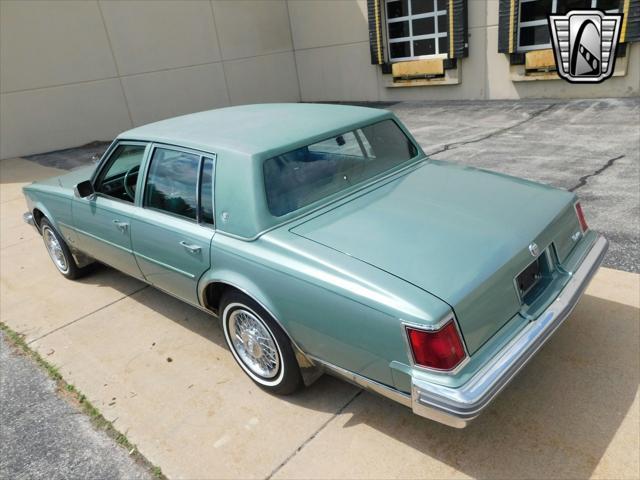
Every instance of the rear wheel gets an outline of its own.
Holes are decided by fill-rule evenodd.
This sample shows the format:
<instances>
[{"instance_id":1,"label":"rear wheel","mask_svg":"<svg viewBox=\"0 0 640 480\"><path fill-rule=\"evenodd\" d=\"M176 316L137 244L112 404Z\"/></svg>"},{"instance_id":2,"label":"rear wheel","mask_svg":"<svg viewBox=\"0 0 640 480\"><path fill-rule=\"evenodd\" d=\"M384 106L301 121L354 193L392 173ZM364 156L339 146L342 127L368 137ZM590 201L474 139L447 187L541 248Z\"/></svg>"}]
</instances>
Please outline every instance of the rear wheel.
<instances>
[{"instance_id":1,"label":"rear wheel","mask_svg":"<svg viewBox=\"0 0 640 480\"><path fill-rule=\"evenodd\" d=\"M66 243L60 234L54 228L47 218L43 218L40 222L40 228L45 246L54 265L62 275L69 279L77 279L84 275L90 270L90 266L79 268Z\"/></svg>"},{"instance_id":2,"label":"rear wheel","mask_svg":"<svg viewBox=\"0 0 640 480\"><path fill-rule=\"evenodd\" d=\"M248 296L235 291L231 291L223 296L220 309L226 341L236 361L249 377L262 388L273 393L284 395L293 393L302 386L302 379L292 346L287 336L281 328L267 312Z\"/></svg>"}]
</instances>

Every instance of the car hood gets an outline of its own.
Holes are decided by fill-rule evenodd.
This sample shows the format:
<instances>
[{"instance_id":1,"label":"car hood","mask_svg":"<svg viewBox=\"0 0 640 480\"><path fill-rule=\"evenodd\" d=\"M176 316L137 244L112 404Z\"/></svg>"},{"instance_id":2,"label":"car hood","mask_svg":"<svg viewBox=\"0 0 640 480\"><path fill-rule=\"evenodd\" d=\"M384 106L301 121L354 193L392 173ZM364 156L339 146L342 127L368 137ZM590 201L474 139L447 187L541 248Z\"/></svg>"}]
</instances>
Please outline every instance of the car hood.
<instances>
[{"instance_id":1,"label":"car hood","mask_svg":"<svg viewBox=\"0 0 640 480\"><path fill-rule=\"evenodd\" d=\"M80 167L65 174L34 182L34 185L41 185L60 186L60 187L73 189L79 182L89 179L95 169L95 165L90 165L88 166Z\"/></svg>"},{"instance_id":2,"label":"car hood","mask_svg":"<svg viewBox=\"0 0 640 480\"><path fill-rule=\"evenodd\" d=\"M573 194L535 183L491 172L435 161L429 161L405 175L394 179L352 200L323 213L292 228L293 233L351 256L401 278L447 302L455 311L468 349L473 352L520 310L521 304L514 285L514 277L532 261L528 247L535 240L544 248L552 241L550 227L554 220L572 205Z\"/></svg>"}]
</instances>

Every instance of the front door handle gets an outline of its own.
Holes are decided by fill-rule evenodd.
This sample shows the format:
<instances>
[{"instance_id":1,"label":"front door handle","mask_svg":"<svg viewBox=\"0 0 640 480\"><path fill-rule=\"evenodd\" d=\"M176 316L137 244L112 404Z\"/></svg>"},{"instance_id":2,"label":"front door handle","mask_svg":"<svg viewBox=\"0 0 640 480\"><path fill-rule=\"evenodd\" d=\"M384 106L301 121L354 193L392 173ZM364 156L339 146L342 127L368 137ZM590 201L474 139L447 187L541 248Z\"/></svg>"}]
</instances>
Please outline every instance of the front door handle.
<instances>
[{"instance_id":1,"label":"front door handle","mask_svg":"<svg viewBox=\"0 0 640 480\"><path fill-rule=\"evenodd\" d=\"M201 252L201 247L197 245L187 243L186 241L182 241L178 243L191 253L197 253Z\"/></svg>"},{"instance_id":2,"label":"front door handle","mask_svg":"<svg viewBox=\"0 0 640 480\"><path fill-rule=\"evenodd\" d=\"M126 232L129 226L130 225L126 222L122 222L116 219L117 220L113 220L113 222L118 229L122 232Z\"/></svg>"}]
</instances>

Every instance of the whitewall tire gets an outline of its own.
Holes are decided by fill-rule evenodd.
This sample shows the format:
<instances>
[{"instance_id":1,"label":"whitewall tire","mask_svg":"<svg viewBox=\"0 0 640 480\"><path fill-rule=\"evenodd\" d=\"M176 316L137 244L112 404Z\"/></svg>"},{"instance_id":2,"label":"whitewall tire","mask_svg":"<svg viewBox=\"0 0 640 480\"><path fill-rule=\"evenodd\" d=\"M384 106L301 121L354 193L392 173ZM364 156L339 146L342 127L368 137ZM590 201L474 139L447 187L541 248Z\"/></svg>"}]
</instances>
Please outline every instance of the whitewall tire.
<instances>
[{"instance_id":1,"label":"whitewall tire","mask_svg":"<svg viewBox=\"0 0 640 480\"><path fill-rule=\"evenodd\" d=\"M248 376L257 384L264 389L277 394L285 395L295 392L302 384L302 379L296 359L289 339L282 329L264 309L249 297L236 291L231 291L224 295L221 303L220 316L222 320L225 338L235 360Z\"/></svg>"}]
</instances>

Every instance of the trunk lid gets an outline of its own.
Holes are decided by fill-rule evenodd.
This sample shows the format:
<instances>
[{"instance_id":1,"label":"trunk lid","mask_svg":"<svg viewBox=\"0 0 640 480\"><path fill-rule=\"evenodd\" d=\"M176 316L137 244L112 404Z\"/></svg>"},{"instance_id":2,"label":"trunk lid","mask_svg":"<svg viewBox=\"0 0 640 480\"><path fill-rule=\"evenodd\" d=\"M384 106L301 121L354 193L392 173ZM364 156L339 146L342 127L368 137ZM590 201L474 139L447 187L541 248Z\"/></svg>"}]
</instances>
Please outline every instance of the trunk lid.
<instances>
[{"instance_id":1,"label":"trunk lid","mask_svg":"<svg viewBox=\"0 0 640 480\"><path fill-rule=\"evenodd\" d=\"M564 241L579 228L573 212L573 194L535 183L491 172L430 160L408 174L396 178L360 196L293 227L292 232L370 264L415 285L447 302L456 313L468 350L473 353L521 309L522 304L514 283L514 278L535 260L528 248L535 241L542 251L554 241Z\"/></svg>"}]
</instances>

